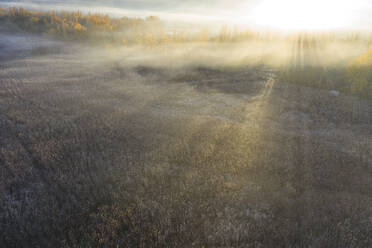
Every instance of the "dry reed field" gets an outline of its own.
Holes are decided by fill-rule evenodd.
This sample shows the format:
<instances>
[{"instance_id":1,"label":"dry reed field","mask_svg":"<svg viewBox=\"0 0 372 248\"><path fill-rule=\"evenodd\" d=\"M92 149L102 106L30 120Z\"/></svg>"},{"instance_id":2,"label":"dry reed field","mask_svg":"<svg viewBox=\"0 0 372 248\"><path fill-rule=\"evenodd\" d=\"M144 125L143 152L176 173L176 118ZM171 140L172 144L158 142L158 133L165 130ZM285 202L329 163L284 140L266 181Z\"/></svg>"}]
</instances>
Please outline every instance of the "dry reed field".
<instances>
[{"instance_id":1,"label":"dry reed field","mask_svg":"<svg viewBox=\"0 0 372 248\"><path fill-rule=\"evenodd\" d=\"M74 31L66 31L65 37L41 34L42 26L35 31L23 26L16 32L9 32L9 22L0 35L0 247L336 247L372 247L372 73L371 43L361 38L331 38L325 34L299 34L278 39L249 36L241 40L220 40L224 33L204 41L194 37L186 41L173 40L149 45L146 40L118 45L116 39L108 45L95 42L66 38L74 32L84 32L85 23L102 21L100 16L87 17L71 15L82 19L82 26L73 25ZM36 22L48 15L41 12L26 16ZM105 19L104 25L123 24ZM99 37L99 33L92 31L92 37Z\"/></svg>"}]
</instances>

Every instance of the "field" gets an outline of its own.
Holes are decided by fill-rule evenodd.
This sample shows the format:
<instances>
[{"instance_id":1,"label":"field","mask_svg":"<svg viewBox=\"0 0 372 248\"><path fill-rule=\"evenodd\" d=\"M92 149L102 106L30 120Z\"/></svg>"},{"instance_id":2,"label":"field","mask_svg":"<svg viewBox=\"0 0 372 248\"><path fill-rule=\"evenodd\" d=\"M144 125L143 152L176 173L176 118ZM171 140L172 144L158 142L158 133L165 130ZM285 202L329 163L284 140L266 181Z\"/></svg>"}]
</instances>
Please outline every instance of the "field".
<instances>
[{"instance_id":1,"label":"field","mask_svg":"<svg viewBox=\"0 0 372 248\"><path fill-rule=\"evenodd\" d=\"M0 246L9 247L372 247L372 118L371 81L361 68L355 77L353 65L362 61L371 45L360 41L332 42L309 44L304 36L292 41L250 41L233 43L195 42L152 47L135 44L123 47L99 46L22 32L14 33L2 31L0 44Z\"/></svg>"}]
</instances>

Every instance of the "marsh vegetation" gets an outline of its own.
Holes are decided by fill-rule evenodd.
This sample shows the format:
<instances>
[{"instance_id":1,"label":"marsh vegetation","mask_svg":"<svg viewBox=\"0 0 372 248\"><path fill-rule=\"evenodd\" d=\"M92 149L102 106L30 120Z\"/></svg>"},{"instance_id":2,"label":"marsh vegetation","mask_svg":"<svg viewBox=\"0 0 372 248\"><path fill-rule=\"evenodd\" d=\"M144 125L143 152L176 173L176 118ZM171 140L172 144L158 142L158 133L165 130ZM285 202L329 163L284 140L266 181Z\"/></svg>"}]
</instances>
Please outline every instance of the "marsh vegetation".
<instances>
[{"instance_id":1,"label":"marsh vegetation","mask_svg":"<svg viewBox=\"0 0 372 248\"><path fill-rule=\"evenodd\" d=\"M0 246L7 247L361 247L372 247L372 113L371 40L369 34L359 37L354 34L300 34L276 37L244 31L238 40L226 27L216 34L199 33L183 34L182 42L172 33L159 43L157 39L148 42L143 27L150 22L161 23L159 19L133 20L125 18L118 20L98 15L85 16L78 13L39 13L17 9L2 10L1 23L7 26L7 32L1 33L0 64ZM126 33L126 23L134 23L144 40L135 39L131 30ZM18 34L10 33L8 27L19 27ZM29 21L39 23L28 26Z\"/></svg>"}]
</instances>

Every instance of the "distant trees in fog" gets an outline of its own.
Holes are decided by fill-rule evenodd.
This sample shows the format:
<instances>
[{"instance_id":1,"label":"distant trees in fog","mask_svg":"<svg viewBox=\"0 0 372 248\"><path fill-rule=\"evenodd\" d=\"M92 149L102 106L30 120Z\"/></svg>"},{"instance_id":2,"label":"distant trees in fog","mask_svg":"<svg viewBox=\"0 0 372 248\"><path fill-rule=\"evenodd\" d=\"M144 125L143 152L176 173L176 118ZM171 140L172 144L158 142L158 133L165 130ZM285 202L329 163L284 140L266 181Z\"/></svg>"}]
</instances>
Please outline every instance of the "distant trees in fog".
<instances>
[{"instance_id":1,"label":"distant trees in fog","mask_svg":"<svg viewBox=\"0 0 372 248\"><path fill-rule=\"evenodd\" d=\"M80 12L54 11L44 12L27 10L20 8L0 9L0 22L10 24L29 32L40 33L66 39L75 40L88 40L92 42L107 43L114 45L120 45L143 44L149 46L164 45L173 43L198 42L239 42L251 40L264 40L275 41L283 38L289 40L293 39L293 35L288 35L284 37L274 32L261 32L250 30L241 30L236 27L223 26L218 32L212 32L205 28L201 28L200 32L188 32L181 30L172 31L166 28L163 22L157 16L152 16L145 18L130 18L126 17L118 18L112 18L106 15L88 13L90 14L85 15ZM354 42L363 39L359 33L348 33L345 37L340 37L334 33L322 33L316 35L318 39L330 41L338 39L345 41ZM372 43L372 36L367 39Z\"/></svg>"},{"instance_id":2,"label":"distant trees in fog","mask_svg":"<svg viewBox=\"0 0 372 248\"><path fill-rule=\"evenodd\" d=\"M61 37L67 39L89 39L97 41L97 37L101 43L104 37L107 41L116 42L126 40L126 42L137 43L139 40L144 41L153 33L162 31L162 23L158 17L151 16L145 19L139 18L110 18L109 16L97 14L90 14L84 15L80 12L68 12L64 11L58 12L53 11L49 12L29 11L22 8L11 8L9 9L1 9L0 15L1 21L10 24L14 24L18 27L26 31Z\"/></svg>"},{"instance_id":3,"label":"distant trees in fog","mask_svg":"<svg viewBox=\"0 0 372 248\"><path fill-rule=\"evenodd\" d=\"M58 12L52 11L48 12L32 11L26 10L22 8L10 8L8 9L0 9L0 21L10 24L29 32L45 34L71 40L86 40L117 45L143 44L149 46L153 46L174 43L197 42L235 42L263 38L258 32L250 31L239 31L237 27L231 28L224 26L217 32L212 33L209 29L203 28L198 32L188 32L181 30L167 30L161 20L157 16L152 16L145 18L130 18L126 17L120 18L111 18L107 15L95 14L90 14L84 15L80 12L70 12L64 11Z\"/></svg>"}]
</instances>

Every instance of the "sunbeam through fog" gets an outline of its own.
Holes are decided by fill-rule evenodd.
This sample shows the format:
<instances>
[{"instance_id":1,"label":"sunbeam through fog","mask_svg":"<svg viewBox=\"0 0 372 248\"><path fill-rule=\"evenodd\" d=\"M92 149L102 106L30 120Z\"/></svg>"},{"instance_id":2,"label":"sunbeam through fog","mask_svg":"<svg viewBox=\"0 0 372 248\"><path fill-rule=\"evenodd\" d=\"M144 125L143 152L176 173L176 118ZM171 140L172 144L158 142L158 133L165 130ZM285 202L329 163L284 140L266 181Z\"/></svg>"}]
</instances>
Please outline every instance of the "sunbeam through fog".
<instances>
[{"instance_id":1,"label":"sunbeam through fog","mask_svg":"<svg viewBox=\"0 0 372 248\"><path fill-rule=\"evenodd\" d=\"M47 247L81 248L86 247L119 248L146 247L257 247L372 248L372 57L371 3L366 0L308 0L238 0L174 1L168 0L108 1L36 0L0 1L0 247L12 248Z\"/></svg>"}]
</instances>

